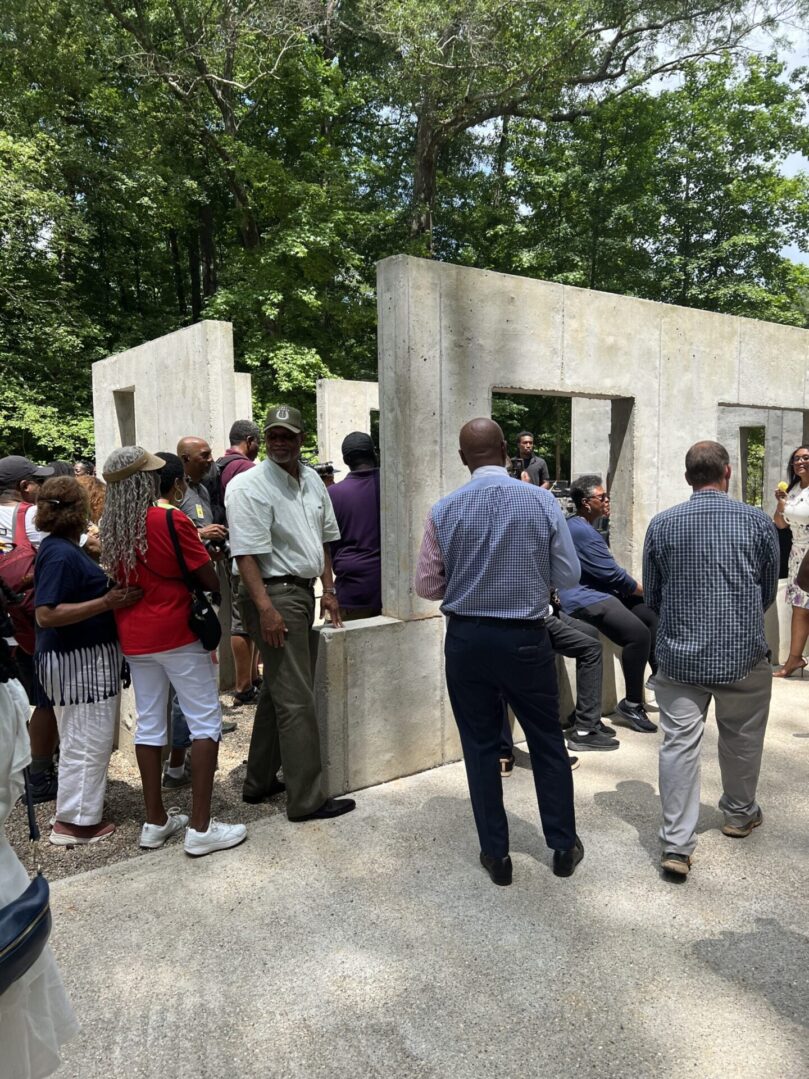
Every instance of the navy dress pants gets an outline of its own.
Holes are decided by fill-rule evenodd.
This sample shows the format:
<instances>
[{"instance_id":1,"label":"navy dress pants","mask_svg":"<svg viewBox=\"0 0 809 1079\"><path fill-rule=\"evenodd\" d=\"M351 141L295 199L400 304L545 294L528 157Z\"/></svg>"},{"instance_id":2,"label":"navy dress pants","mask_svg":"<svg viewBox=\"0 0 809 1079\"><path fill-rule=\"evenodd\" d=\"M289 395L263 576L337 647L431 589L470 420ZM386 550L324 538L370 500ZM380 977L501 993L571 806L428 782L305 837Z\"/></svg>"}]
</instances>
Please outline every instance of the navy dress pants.
<instances>
[{"instance_id":1,"label":"navy dress pants","mask_svg":"<svg viewBox=\"0 0 809 1079\"><path fill-rule=\"evenodd\" d=\"M547 845L553 849L571 849L576 839L572 772L558 716L558 691L553 650L545 626L520 626L483 619L462 619L450 616L445 642L445 662L448 691L461 740L474 816L482 853L500 859L509 852L508 825L504 807L500 771L501 714L499 703L501 696L519 716L531 756L541 824Z\"/></svg>"}]
</instances>

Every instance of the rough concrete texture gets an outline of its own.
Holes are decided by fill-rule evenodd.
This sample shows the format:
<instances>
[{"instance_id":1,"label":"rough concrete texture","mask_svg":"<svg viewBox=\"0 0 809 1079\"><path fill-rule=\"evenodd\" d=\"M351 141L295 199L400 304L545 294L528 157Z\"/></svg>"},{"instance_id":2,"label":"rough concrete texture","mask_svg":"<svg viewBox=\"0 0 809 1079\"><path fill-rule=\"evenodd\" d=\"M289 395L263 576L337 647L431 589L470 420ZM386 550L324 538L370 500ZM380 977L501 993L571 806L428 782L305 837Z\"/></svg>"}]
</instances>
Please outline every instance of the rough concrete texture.
<instances>
[{"instance_id":1,"label":"rough concrete texture","mask_svg":"<svg viewBox=\"0 0 809 1079\"><path fill-rule=\"evenodd\" d=\"M808 681L777 683L760 792L766 823L744 841L721 836L715 728L710 720L705 742L700 839L691 876L683 885L662 880L657 869L656 737L624 732L619 752L584 756L574 779L586 861L569 881L554 878L538 831L531 774L519 765L504 789L510 813L515 882L508 890L494 887L479 866L462 764L453 765L360 792L356 812L336 822L292 825L278 815L254 825L242 848L193 863L176 844L140 859L55 884L54 947L84 1031L67 1051L63 1079L176 1076L180 1079L331 1079L335 1076L458 1077L507 1076L703 1079L798 1079L805 1076L809 1036L809 901L807 895L809 810L805 799Z\"/></svg>"},{"instance_id":2,"label":"rough concrete texture","mask_svg":"<svg viewBox=\"0 0 809 1079\"><path fill-rule=\"evenodd\" d=\"M345 436L352 431L371 432L370 413L379 409L378 383L369 381L333 380L317 380L317 414L318 454L321 462L330 461L344 470L336 478L337 483L345 477L346 470L342 462L341 444Z\"/></svg>"},{"instance_id":3,"label":"rough concrete texture","mask_svg":"<svg viewBox=\"0 0 809 1079\"><path fill-rule=\"evenodd\" d=\"M687 446L699 439L718 437L721 410L727 406L798 412L806 409L809 333L805 330L397 255L378 264L380 406L382 415L383 597L385 614L402 619L431 614L434 605L415 596L411 586L425 516L432 503L468 478L456 452L458 430L470 417L490 414L492 391L539 392L609 400L611 418L609 472L613 497L612 547L621 563L639 576L645 530L654 513L688 496L682 467Z\"/></svg>"}]
</instances>

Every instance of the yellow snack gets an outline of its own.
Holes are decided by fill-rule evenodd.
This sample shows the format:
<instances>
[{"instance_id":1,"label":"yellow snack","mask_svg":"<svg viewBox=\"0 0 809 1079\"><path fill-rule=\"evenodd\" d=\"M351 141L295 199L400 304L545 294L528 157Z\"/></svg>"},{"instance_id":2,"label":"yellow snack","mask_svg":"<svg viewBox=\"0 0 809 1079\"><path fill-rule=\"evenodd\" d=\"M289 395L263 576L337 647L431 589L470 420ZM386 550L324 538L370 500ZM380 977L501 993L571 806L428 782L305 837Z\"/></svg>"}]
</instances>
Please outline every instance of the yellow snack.
<instances>
[{"instance_id":1,"label":"yellow snack","mask_svg":"<svg viewBox=\"0 0 809 1079\"><path fill-rule=\"evenodd\" d=\"M778 490L783 491L787 491L788 487L788 485L785 481L781 481L778 485Z\"/></svg>"}]
</instances>

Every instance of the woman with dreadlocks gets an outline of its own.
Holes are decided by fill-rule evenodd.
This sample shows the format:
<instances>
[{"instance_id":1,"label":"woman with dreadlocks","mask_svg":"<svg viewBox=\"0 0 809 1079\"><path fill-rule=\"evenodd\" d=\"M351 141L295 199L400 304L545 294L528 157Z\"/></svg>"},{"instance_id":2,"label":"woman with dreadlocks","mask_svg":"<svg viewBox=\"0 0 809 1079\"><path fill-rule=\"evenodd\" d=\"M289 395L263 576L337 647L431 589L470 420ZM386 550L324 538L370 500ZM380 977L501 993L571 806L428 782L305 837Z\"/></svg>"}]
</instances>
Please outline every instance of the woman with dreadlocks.
<instances>
[{"instance_id":1,"label":"woman with dreadlocks","mask_svg":"<svg viewBox=\"0 0 809 1079\"><path fill-rule=\"evenodd\" d=\"M221 712L213 662L189 625L191 600L175 550L169 524L171 518L184 563L197 585L207 591L218 591L218 577L191 520L165 503L157 504L158 482L155 473L167 467L167 462L135 445L113 451L102 469L108 489L101 524L102 564L119 585L142 588L144 597L131 608L115 612L121 646L130 668L137 712L135 747L143 786L146 820L140 833L141 848L160 848L168 839L186 828L184 850L193 857L237 846L247 837L244 824L228 825L210 818L211 794L221 732ZM191 733L192 809L190 819L176 809L164 810L161 787L161 754L167 739L167 705L172 685Z\"/></svg>"},{"instance_id":2,"label":"woman with dreadlocks","mask_svg":"<svg viewBox=\"0 0 809 1079\"><path fill-rule=\"evenodd\" d=\"M38 705L53 705L60 737L60 778L50 843L65 846L95 843L112 835L116 825L102 818L108 766L112 750L120 689L121 658L113 611L130 607L140 599L140 589L111 588L109 579L79 543L89 521L89 499L73 475L48 478L40 491L41 502L37 503L37 528L46 534L38 550L35 569L36 648L34 658L38 682Z\"/></svg>"}]
</instances>

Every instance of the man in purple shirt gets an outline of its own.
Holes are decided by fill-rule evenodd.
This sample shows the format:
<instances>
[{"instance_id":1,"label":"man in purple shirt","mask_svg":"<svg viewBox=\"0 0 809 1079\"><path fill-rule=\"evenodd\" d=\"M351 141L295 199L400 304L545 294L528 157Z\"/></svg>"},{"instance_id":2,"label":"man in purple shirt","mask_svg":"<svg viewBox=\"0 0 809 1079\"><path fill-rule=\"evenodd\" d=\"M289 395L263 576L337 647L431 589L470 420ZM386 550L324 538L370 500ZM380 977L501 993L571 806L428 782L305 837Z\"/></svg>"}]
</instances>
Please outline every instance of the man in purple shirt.
<instances>
[{"instance_id":1,"label":"man in purple shirt","mask_svg":"<svg viewBox=\"0 0 809 1079\"><path fill-rule=\"evenodd\" d=\"M331 543L332 563L336 577L335 584L343 621L372 617L381 614L381 552L379 471L374 445L369 434L353 431L343 439L341 451L349 472L343 481L328 488L341 536L340 540Z\"/></svg>"},{"instance_id":2,"label":"man in purple shirt","mask_svg":"<svg viewBox=\"0 0 809 1079\"><path fill-rule=\"evenodd\" d=\"M229 435L230 446L216 463L218 468L221 499L223 506L225 493L228 484L233 477L253 467L259 452L261 443L261 434L257 425L249 420L236 420L232 426Z\"/></svg>"}]
</instances>

